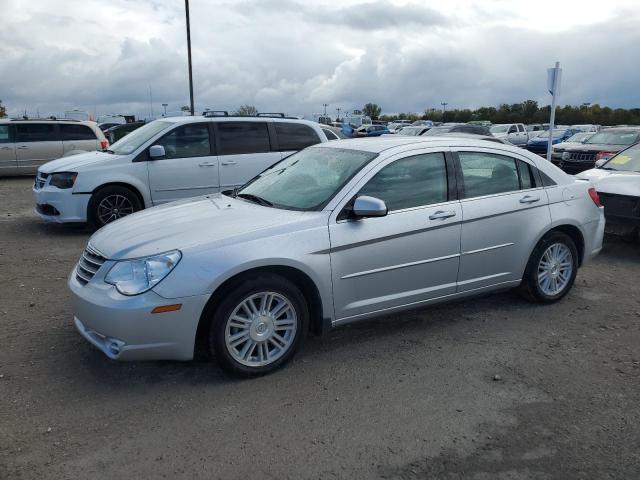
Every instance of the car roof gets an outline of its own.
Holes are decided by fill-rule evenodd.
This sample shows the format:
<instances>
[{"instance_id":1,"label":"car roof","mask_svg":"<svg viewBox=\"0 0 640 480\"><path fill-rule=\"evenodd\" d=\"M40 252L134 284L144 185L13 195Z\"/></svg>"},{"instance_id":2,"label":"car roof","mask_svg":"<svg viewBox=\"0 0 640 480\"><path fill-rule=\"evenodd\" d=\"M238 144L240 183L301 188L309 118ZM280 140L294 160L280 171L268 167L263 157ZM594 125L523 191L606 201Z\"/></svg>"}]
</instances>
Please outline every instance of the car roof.
<instances>
[{"instance_id":1,"label":"car roof","mask_svg":"<svg viewBox=\"0 0 640 480\"><path fill-rule=\"evenodd\" d=\"M18 124L41 123L52 123L79 124L86 125L90 126L97 125L96 122L89 120L60 119L43 118L41 119L16 119L6 118L4 119L0 119L0 123L5 124Z\"/></svg>"},{"instance_id":2,"label":"car roof","mask_svg":"<svg viewBox=\"0 0 640 480\"><path fill-rule=\"evenodd\" d=\"M162 117L156 120L166 121L174 123L186 123L199 121L224 122L228 121L241 122L253 122L258 121L271 122L275 121L287 123L305 124L311 126L321 127L319 123L314 121L299 119L264 116L235 116L231 115L209 116L196 115L193 116Z\"/></svg>"}]
</instances>

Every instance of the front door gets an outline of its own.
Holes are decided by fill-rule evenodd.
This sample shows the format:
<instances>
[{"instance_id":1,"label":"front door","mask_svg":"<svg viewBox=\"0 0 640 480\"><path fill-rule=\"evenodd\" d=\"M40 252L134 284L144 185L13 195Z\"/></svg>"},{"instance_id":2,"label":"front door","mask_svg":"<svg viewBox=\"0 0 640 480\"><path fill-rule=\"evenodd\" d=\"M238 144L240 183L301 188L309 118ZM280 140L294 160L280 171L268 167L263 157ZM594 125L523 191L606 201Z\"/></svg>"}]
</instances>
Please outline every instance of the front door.
<instances>
[{"instance_id":1,"label":"front door","mask_svg":"<svg viewBox=\"0 0 640 480\"><path fill-rule=\"evenodd\" d=\"M187 123L175 128L156 141L153 145L161 145L165 148L166 157L147 161L148 168L150 191L154 205L176 200L212 193L219 191L218 157L212 147L213 143L210 136L209 122Z\"/></svg>"},{"instance_id":2,"label":"front door","mask_svg":"<svg viewBox=\"0 0 640 480\"><path fill-rule=\"evenodd\" d=\"M412 155L385 161L375 174L358 190L357 195L368 195L384 200L389 211L386 217L355 219L339 219L330 225L331 253L335 314L338 322L397 307L424 302L430 299L455 293L460 251L461 207L448 180L448 165L442 152Z\"/></svg>"},{"instance_id":3,"label":"front door","mask_svg":"<svg viewBox=\"0 0 640 480\"><path fill-rule=\"evenodd\" d=\"M57 125L53 123L20 122L16 124L16 156L18 168L27 172L35 172L38 167L51 160L59 158L63 156L63 143L57 129Z\"/></svg>"},{"instance_id":4,"label":"front door","mask_svg":"<svg viewBox=\"0 0 640 480\"><path fill-rule=\"evenodd\" d=\"M11 126L7 124L0 124L0 171L13 170L17 167L15 145L12 137Z\"/></svg>"},{"instance_id":5,"label":"front door","mask_svg":"<svg viewBox=\"0 0 640 480\"><path fill-rule=\"evenodd\" d=\"M535 167L524 160L482 149L458 152L463 194L461 201L464 220L462 228L460 272L458 279L458 291L468 291L488 286L520 280L537 237L551 222L547 196L542 186L536 184L534 172Z\"/></svg>"}]
</instances>

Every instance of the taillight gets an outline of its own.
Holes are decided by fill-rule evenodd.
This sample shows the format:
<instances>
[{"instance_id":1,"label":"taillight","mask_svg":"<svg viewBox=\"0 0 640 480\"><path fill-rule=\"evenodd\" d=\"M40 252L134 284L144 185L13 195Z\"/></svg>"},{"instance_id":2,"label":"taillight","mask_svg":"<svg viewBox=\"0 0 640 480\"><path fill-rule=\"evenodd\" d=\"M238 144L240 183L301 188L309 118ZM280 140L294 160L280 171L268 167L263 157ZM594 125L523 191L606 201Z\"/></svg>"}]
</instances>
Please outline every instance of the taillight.
<instances>
[{"instance_id":1,"label":"taillight","mask_svg":"<svg viewBox=\"0 0 640 480\"><path fill-rule=\"evenodd\" d=\"M597 207L601 207L602 205L598 194L595 188L592 187L588 189L588 193L590 197L594 203Z\"/></svg>"},{"instance_id":2,"label":"taillight","mask_svg":"<svg viewBox=\"0 0 640 480\"><path fill-rule=\"evenodd\" d=\"M595 159L597 161L603 159L607 160L613 156L618 152L605 151L601 151L596 154Z\"/></svg>"},{"instance_id":3,"label":"taillight","mask_svg":"<svg viewBox=\"0 0 640 480\"><path fill-rule=\"evenodd\" d=\"M100 144L101 150L105 150L108 149L109 145L109 141L105 138L106 139L101 140Z\"/></svg>"}]
</instances>

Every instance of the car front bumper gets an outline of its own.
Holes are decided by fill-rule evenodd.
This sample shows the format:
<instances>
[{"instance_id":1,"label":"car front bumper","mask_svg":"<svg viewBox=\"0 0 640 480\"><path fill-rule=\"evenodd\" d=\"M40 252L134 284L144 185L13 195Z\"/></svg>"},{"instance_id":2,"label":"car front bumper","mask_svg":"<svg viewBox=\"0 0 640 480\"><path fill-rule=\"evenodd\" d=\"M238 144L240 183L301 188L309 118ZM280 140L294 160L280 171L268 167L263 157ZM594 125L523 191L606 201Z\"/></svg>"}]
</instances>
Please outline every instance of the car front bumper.
<instances>
[{"instance_id":1,"label":"car front bumper","mask_svg":"<svg viewBox=\"0 0 640 480\"><path fill-rule=\"evenodd\" d=\"M83 223L87 221L87 209L91 194L83 194L73 193L72 189L61 189L47 185L40 188L33 187L32 190L33 197L36 205L35 212L40 218L48 222L62 223L73 222L81 222Z\"/></svg>"},{"instance_id":2,"label":"car front bumper","mask_svg":"<svg viewBox=\"0 0 640 480\"><path fill-rule=\"evenodd\" d=\"M193 358L196 334L201 314L210 295L193 296L181 298L167 299L152 291L134 296L123 296L111 285L104 283L104 274L99 271L91 281L85 285L76 280L75 269L70 276L68 284L71 291L75 326L83 337L110 358L116 360L189 360ZM182 304L180 310L161 313L151 313L155 307ZM101 269L106 271L111 262L107 262Z\"/></svg>"}]
</instances>

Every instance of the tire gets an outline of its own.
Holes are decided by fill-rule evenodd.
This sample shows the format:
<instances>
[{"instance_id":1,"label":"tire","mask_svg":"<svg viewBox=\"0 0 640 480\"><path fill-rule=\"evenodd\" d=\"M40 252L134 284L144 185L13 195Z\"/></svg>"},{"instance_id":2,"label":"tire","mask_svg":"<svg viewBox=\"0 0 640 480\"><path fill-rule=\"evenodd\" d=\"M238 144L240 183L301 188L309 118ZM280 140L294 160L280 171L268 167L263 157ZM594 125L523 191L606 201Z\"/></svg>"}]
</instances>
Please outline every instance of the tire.
<instances>
[{"instance_id":1,"label":"tire","mask_svg":"<svg viewBox=\"0 0 640 480\"><path fill-rule=\"evenodd\" d=\"M97 229L111 222L130 214L143 209L143 205L135 192L128 188L117 185L104 187L93 193L89 202L88 209L88 218L90 223ZM109 215L109 206L111 206L111 215Z\"/></svg>"},{"instance_id":2,"label":"tire","mask_svg":"<svg viewBox=\"0 0 640 480\"><path fill-rule=\"evenodd\" d=\"M212 355L226 372L235 376L246 377L260 376L275 371L291 360L302 343L308 330L309 320L308 304L303 294L292 282L278 275L265 274L244 280L226 295L212 314L208 343ZM273 315L259 315L263 311L270 311Z\"/></svg>"},{"instance_id":3,"label":"tire","mask_svg":"<svg viewBox=\"0 0 640 480\"><path fill-rule=\"evenodd\" d=\"M538 243L530 256L520 288L520 293L527 299L534 302L548 304L556 302L563 298L571 289L575 281L578 268L578 253L574 242L570 236L561 232L549 232Z\"/></svg>"}]
</instances>

